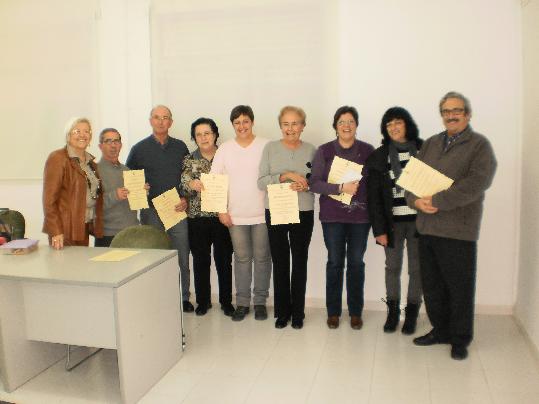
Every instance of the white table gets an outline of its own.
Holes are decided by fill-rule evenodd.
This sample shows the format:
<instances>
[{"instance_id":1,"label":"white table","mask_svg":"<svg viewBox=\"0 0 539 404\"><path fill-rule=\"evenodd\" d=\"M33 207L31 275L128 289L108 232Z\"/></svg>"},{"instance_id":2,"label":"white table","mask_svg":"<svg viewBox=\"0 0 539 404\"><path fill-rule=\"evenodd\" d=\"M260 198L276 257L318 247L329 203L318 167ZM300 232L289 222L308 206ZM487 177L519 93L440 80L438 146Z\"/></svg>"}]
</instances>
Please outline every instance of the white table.
<instances>
[{"instance_id":1,"label":"white table","mask_svg":"<svg viewBox=\"0 0 539 404\"><path fill-rule=\"evenodd\" d=\"M67 247L60 252L42 245L36 252L22 256L0 255L0 376L6 392L12 391L65 356L65 344L113 349L117 350L121 397L124 403L136 403L182 356L182 331L177 250L140 250L139 254L119 262L94 262L88 260L109 250L105 248Z\"/></svg>"}]
</instances>

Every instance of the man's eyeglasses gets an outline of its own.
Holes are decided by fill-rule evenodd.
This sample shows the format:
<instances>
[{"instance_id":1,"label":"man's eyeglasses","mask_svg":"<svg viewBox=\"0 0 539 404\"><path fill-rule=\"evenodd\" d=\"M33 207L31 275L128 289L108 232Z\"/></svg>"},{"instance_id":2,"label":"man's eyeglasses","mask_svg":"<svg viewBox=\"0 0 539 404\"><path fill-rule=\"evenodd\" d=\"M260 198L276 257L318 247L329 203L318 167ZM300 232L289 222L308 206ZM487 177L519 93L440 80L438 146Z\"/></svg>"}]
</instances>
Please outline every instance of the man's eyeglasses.
<instances>
[{"instance_id":1,"label":"man's eyeglasses","mask_svg":"<svg viewBox=\"0 0 539 404\"><path fill-rule=\"evenodd\" d=\"M464 109L462 108L454 108L452 109L442 109L441 112L442 116L458 115L462 115L464 113Z\"/></svg>"},{"instance_id":2,"label":"man's eyeglasses","mask_svg":"<svg viewBox=\"0 0 539 404\"><path fill-rule=\"evenodd\" d=\"M103 144L112 145L112 144L117 145L121 144L121 139L106 139L102 141Z\"/></svg>"},{"instance_id":3,"label":"man's eyeglasses","mask_svg":"<svg viewBox=\"0 0 539 404\"><path fill-rule=\"evenodd\" d=\"M162 121L170 121L171 119L171 117L167 116L161 116L153 115L151 118L155 120Z\"/></svg>"}]
</instances>

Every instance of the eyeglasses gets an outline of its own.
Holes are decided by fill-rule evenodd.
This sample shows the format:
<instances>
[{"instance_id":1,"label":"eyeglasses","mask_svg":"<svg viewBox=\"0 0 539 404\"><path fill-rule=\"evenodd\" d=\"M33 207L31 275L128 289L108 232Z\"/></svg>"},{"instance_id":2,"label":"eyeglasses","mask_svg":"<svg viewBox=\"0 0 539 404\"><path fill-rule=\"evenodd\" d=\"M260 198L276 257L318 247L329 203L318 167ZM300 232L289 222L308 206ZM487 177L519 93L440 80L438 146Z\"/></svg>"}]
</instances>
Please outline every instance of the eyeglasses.
<instances>
[{"instance_id":1,"label":"eyeglasses","mask_svg":"<svg viewBox=\"0 0 539 404\"><path fill-rule=\"evenodd\" d=\"M195 133L195 135L196 137L209 136L213 134L213 132L211 131L206 131L204 132L199 132Z\"/></svg>"},{"instance_id":2,"label":"eyeglasses","mask_svg":"<svg viewBox=\"0 0 539 404\"><path fill-rule=\"evenodd\" d=\"M442 109L441 112L442 116L458 115L462 115L463 114L465 110L462 108L454 108L452 109Z\"/></svg>"},{"instance_id":3,"label":"eyeglasses","mask_svg":"<svg viewBox=\"0 0 539 404\"><path fill-rule=\"evenodd\" d=\"M170 121L171 119L171 117L167 116L161 116L153 115L151 118L155 120L162 121Z\"/></svg>"},{"instance_id":4,"label":"eyeglasses","mask_svg":"<svg viewBox=\"0 0 539 404\"><path fill-rule=\"evenodd\" d=\"M92 133L91 130L84 130L82 131L78 129L73 129L75 130L72 130L71 134L77 135L84 134L90 136L91 136Z\"/></svg>"},{"instance_id":5,"label":"eyeglasses","mask_svg":"<svg viewBox=\"0 0 539 404\"><path fill-rule=\"evenodd\" d=\"M286 129L293 128L291 129L296 129L304 125L303 124L302 122L282 122L281 124L281 128Z\"/></svg>"},{"instance_id":6,"label":"eyeglasses","mask_svg":"<svg viewBox=\"0 0 539 404\"><path fill-rule=\"evenodd\" d=\"M349 125L349 126L353 125L357 125L356 124L355 120L341 120L337 122L337 125L340 126Z\"/></svg>"},{"instance_id":7,"label":"eyeglasses","mask_svg":"<svg viewBox=\"0 0 539 404\"><path fill-rule=\"evenodd\" d=\"M104 144L110 145L112 144L117 145L121 144L121 139L106 139L101 142Z\"/></svg>"}]
</instances>

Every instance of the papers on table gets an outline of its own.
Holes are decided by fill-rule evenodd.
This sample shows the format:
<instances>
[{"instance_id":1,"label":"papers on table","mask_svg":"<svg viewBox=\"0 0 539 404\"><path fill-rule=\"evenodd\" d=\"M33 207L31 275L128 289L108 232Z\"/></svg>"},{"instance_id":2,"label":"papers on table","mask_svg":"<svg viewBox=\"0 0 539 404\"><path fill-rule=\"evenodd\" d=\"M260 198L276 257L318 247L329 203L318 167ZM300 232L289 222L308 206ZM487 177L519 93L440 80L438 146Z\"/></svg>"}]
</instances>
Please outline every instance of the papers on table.
<instances>
[{"instance_id":1,"label":"papers on table","mask_svg":"<svg viewBox=\"0 0 539 404\"><path fill-rule=\"evenodd\" d=\"M144 188L145 182L145 177L144 170L139 170L123 171L124 187L128 189L129 193L128 198L129 205L131 210L137 210L145 208L148 208L148 205L146 189Z\"/></svg>"},{"instance_id":2,"label":"papers on table","mask_svg":"<svg viewBox=\"0 0 539 404\"><path fill-rule=\"evenodd\" d=\"M200 179L204 186L204 190L201 191L201 211L208 212L227 213L228 191L229 180L227 175L209 174L202 173Z\"/></svg>"},{"instance_id":3,"label":"papers on table","mask_svg":"<svg viewBox=\"0 0 539 404\"><path fill-rule=\"evenodd\" d=\"M328 175L328 183L333 184L341 184L354 181L360 182L362 175L363 165L335 156ZM348 205L351 203L352 195L344 193L337 195L329 195L329 197Z\"/></svg>"},{"instance_id":4,"label":"papers on table","mask_svg":"<svg viewBox=\"0 0 539 404\"><path fill-rule=\"evenodd\" d=\"M100 255L94 257L90 259L90 261L103 262L118 262L140 253L140 251L135 251L119 249L120 250L112 250Z\"/></svg>"},{"instance_id":5,"label":"papers on table","mask_svg":"<svg viewBox=\"0 0 539 404\"><path fill-rule=\"evenodd\" d=\"M416 158L412 157L407 164L396 183L397 185L419 197L431 196L439 192L447 189L453 184L453 180Z\"/></svg>"},{"instance_id":6,"label":"papers on table","mask_svg":"<svg viewBox=\"0 0 539 404\"><path fill-rule=\"evenodd\" d=\"M299 217L299 211L298 192L291 189L290 187L290 183L284 183L280 184L271 184L267 186L271 225L298 223L300 222Z\"/></svg>"},{"instance_id":7,"label":"papers on table","mask_svg":"<svg viewBox=\"0 0 539 404\"><path fill-rule=\"evenodd\" d=\"M31 252L36 250L38 247L39 240L31 239L16 239L1 245L0 246L0 254L15 255L20 255L27 254Z\"/></svg>"},{"instance_id":8,"label":"papers on table","mask_svg":"<svg viewBox=\"0 0 539 404\"><path fill-rule=\"evenodd\" d=\"M179 212L175 212L175 206L180 203L180 197L176 189L173 188L152 199L152 202L166 230L172 227L187 217L185 211Z\"/></svg>"}]
</instances>

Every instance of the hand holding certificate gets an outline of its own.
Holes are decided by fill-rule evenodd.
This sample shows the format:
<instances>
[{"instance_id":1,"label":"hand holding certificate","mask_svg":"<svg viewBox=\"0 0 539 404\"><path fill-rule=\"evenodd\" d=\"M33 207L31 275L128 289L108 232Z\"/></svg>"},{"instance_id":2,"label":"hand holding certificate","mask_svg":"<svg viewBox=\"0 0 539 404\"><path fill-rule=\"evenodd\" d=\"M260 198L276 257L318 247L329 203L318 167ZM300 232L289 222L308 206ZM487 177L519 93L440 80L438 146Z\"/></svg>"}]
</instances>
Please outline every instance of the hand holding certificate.
<instances>
[{"instance_id":1,"label":"hand holding certificate","mask_svg":"<svg viewBox=\"0 0 539 404\"><path fill-rule=\"evenodd\" d=\"M227 213L228 194L228 190L229 180L227 175L209 174L202 173L200 178L203 184L204 188L201 192L201 210L205 212Z\"/></svg>"},{"instance_id":2,"label":"hand holding certificate","mask_svg":"<svg viewBox=\"0 0 539 404\"><path fill-rule=\"evenodd\" d=\"M421 198L431 196L439 192L447 189L453 184L453 180L416 158L412 157L407 164L396 183L397 185Z\"/></svg>"},{"instance_id":3,"label":"hand holding certificate","mask_svg":"<svg viewBox=\"0 0 539 404\"><path fill-rule=\"evenodd\" d=\"M129 192L127 197L129 204L131 210L137 210L145 208L148 208L147 193L145 187L145 177L144 170L132 170L128 171L123 171L124 186Z\"/></svg>"},{"instance_id":4,"label":"hand holding certificate","mask_svg":"<svg viewBox=\"0 0 539 404\"><path fill-rule=\"evenodd\" d=\"M177 212L175 206L181 203L179 195L176 189L173 188L152 199L152 202L166 230L170 229L172 227L187 217L185 211Z\"/></svg>"},{"instance_id":5,"label":"hand holding certificate","mask_svg":"<svg viewBox=\"0 0 539 404\"><path fill-rule=\"evenodd\" d=\"M300 223L299 216L299 210L298 193L290 188L290 183L283 183L279 184L271 184L267 185L267 190L268 194L271 225Z\"/></svg>"},{"instance_id":6,"label":"hand holding certificate","mask_svg":"<svg viewBox=\"0 0 539 404\"><path fill-rule=\"evenodd\" d=\"M362 174L363 165L335 156L328 176L328 183L333 184L341 184L355 181L359 182L362 178ZM338 195L330 195L328 196L345 204L350 205L351 201L353 195L343 192Z\"/></svg>"}]
</instances>

